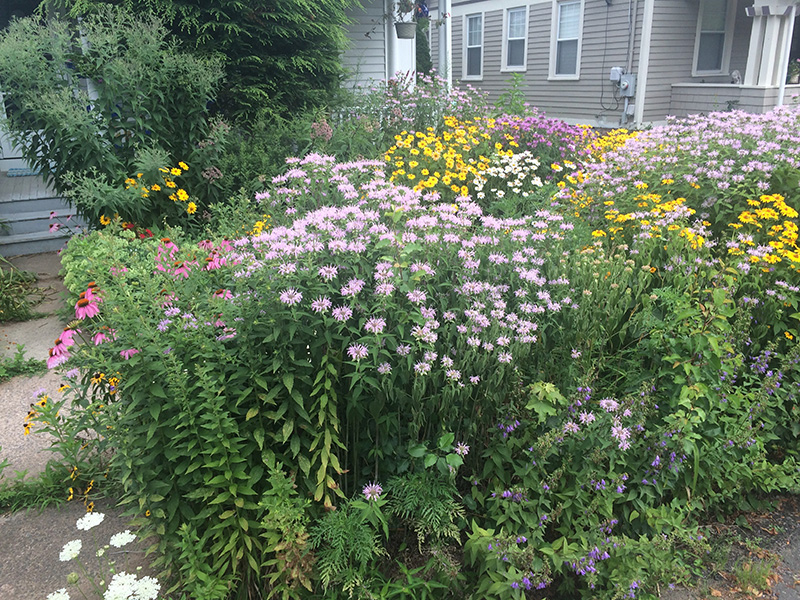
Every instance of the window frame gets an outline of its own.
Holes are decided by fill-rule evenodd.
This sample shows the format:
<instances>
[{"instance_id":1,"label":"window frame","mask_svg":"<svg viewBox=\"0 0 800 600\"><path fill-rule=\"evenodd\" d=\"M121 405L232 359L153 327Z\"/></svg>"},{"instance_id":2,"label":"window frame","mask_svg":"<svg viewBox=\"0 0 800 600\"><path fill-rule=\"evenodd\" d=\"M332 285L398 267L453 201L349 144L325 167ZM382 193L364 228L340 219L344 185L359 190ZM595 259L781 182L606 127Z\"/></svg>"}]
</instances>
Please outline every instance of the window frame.
<instances>
[{"instance_id":1,"label":"window frame","mask_svg":"<svg viewBox=\"0 0 800 600\"><path fill-rule=\"evenodd\" d=\"M529 26L530 17L529 8L529 4L517 7L505 8L503 15L503 35L501 55L501 72L525 72L527 69ZM509 24L510 14L514 11L524 11L525 32L522 38L517 37L513 38L510 37ZM523 61L522 65L508 65L509 51L509 41L523 40Z\"/></svg>"},{"instance_id":2,"label":"window frame","mask_svg":"<svg viewBox=\"0 0 800 600\"><path fill-rule=\"evenodd\" d=\"M580 74L585 0L553 0L552 6L551 35L550 60L548 80L580 80ZM559 40L560 12L561 6L571 4L579 4L578 31L576 57L575 73L557 73L558 44L562 41L569 41L576 38L565 40Z\"/></svg>"},{"instance_id":3,"label":"window frame","mask_svg":"<svg viewBox=\"0 0 800 600\"><path fill-rule=\"evenodd\" d=\"M485 13L482 11L464 15L462 30L463 59L462 66L462 80L471 81L483 81L484 67L485 45L484 41L485 31ZM468 70L469 64L468 62L469 48L480 48L480 73L477 75L469 75ZM471 18L480 17L480 46L469 46L469 24Z\"/></svg>"},{"instance_id":4,"label":"window frame","mask_svg":"<svg viewBox=\"0 0 800 600\"><path fill-rule=\"evenodd\" d=\"M699 70L698 65L700 45L702 32L702 24L704 11L707 6L707 0L701 0L699 4L698 15L692 66L692 76L697 77L729 74L730 60L734 31L737 4L730 1L732 0L725 0L726 12L725 28L723 32L723 44L721 64L719 70Z\"/></svg>"}]
</instances>

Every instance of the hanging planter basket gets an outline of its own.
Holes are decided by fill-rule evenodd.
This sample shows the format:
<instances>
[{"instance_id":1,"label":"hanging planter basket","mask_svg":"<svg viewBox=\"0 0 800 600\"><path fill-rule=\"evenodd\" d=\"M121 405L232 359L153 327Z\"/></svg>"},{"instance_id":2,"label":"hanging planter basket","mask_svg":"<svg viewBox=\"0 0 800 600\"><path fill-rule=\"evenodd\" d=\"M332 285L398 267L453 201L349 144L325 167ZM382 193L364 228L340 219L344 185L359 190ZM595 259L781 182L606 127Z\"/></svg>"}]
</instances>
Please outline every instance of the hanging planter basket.
<instances>
[{"instance_id":1,"label":"hanging planter basket","mask_svg":"<svg viewBox=\"0 0 800 600\"><path fill-rule=\"evenodd\" d=\"M416 31L416 22L395 22L395 27L398 40L399 39L414 39Z\"/></svg>"}]
</instances>

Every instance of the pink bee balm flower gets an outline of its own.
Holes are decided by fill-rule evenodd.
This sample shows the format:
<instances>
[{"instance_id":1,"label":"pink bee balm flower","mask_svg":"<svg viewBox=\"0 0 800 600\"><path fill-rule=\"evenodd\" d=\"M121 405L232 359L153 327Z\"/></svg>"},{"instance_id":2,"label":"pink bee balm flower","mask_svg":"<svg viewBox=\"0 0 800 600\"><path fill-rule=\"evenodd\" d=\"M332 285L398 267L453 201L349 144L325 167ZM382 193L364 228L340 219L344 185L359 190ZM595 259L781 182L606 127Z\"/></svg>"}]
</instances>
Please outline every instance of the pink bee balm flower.
<instances>
[{"instance_id":1,"label":"pink bee balm flower","mask_svg":"<svg viewBox=\"0 0 800 600\"><path fill-rule=\"evenodd\" d=\"M120 356L126 360L128 360L134 355L139 353L140 351L136 349L128 349L126 350L120 351Z\"/></svg>"},{"instance_id":2,"label":"pink bee balm flower","mask_svg":"<svg viewBox=\"0 0 800 600\"><path fill-rule=\"evenodd\" d=\"M76 317L81 320L94 317L99 314L99 308L97 304L86 298L80 298L76 304L75 311Z\"/></svg>"},{"instance_id":3,"label":"pink bee balm flower","mask_svg":"<svg viewBox=\"0 0 800 600\"><path fill-rule=\"evenodd\" d=\"M381 485L377 483L368 483L363 489L363 494L367 501L375 501L379 500L381 495L382 495L383 489Z\"/></svg>"}]
</instances>

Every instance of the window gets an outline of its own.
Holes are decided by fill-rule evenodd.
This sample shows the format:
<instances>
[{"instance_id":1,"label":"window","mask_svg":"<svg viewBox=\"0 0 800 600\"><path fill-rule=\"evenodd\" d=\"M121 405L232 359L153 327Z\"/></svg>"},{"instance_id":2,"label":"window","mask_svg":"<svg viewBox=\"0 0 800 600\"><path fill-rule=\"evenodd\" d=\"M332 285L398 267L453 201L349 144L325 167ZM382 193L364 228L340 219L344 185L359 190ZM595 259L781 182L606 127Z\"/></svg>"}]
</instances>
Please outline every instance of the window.
<instances>
[{"instance_id":1,"label":"window","mask_svg":"<svg viewBox=\"0 0 800 600\"><path fill-rule=\"evenodd\" d=\"M465 16L465 40L464 79L478 79L482 78L482 57L483 35L483 14Z\"/></svg>"},{"instance_id":2,"label":"window","mask_svg":"<svg viewBox=\"0 0 800 600\"><path fill-rule=\"evenodd\" d=\"M702 0L700 7L697 36L695 48L695 59L694 68L695 74L702 73L721 73L727 70L727 65L730 52L729 41L732 36L733 16L733 11L728 11L728 0Z\"/></svg>"},{"instance_id":3,"label":"window","mask_svg":"<svg viewBox=\"0 0 800 600\"><path fill-rule=\"evenodd\" d=\"M550 78L577 79L579 74L583 4L583 0L553 0L550 69Z\"/></svg>"},{"instance_id":4,"label":"window","mask_svg":"<svg viewBox=\"0 0 800 600\"><path fill-rule=\"evenodd\" d=\"M528 18L527 17L527 7L507 9L505 23L505 37L503 49L503 70L514 71L525 70L526 62L526 51L527 29Z\"/></svg>"}]
</instances>

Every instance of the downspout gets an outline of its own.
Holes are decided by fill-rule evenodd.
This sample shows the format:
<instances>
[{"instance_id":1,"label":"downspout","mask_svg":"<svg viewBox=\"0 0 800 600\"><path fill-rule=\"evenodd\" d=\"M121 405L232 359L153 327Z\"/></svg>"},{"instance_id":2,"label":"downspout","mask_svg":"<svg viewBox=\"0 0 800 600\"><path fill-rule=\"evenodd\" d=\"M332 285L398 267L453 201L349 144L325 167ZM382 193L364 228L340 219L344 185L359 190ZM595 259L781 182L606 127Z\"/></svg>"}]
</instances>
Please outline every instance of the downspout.
<instances>
[{"instance_id":1,"label":"downspout","mask_svg":"<svg viewBox=\"0 0 800 600\"><path fill-rule=\"evenodd\" d=\"M630 29L628 45L628 54L626 66L626 73L631 73L633 68L633 61L635 40L636 24L638 13L638 0L632 0L632 10L630 16Z\"/></svg>"},{"instance_id":2,"label":"downspout","mask_svg":"<svg viewBox=\"0 0 800 600\"><path fill-rule=\"evenodd\" d=\"M647 81L648 77L650 48L651 42L653 22L654 6L655 0L645 0L643 16L641 48L639 60L639 66L637 80L637 86L634 111L634 124L637 128L642 126Z\"/></svg>"},{"instance_id":3,"label":"downspout","mask_svg":"<svg viewBox=\"0 0 800 600\"><path fill-rule=\"evenodd\" d=\"M781 106L784 104L786 80L788 73L788 66L794 27L796 12L796 5L793 4L790 9L789 20L786 39L784 48L780 55L783 59L780 74L780 82L777 102L776 106Z\"/></svg>"}]
</instances>

